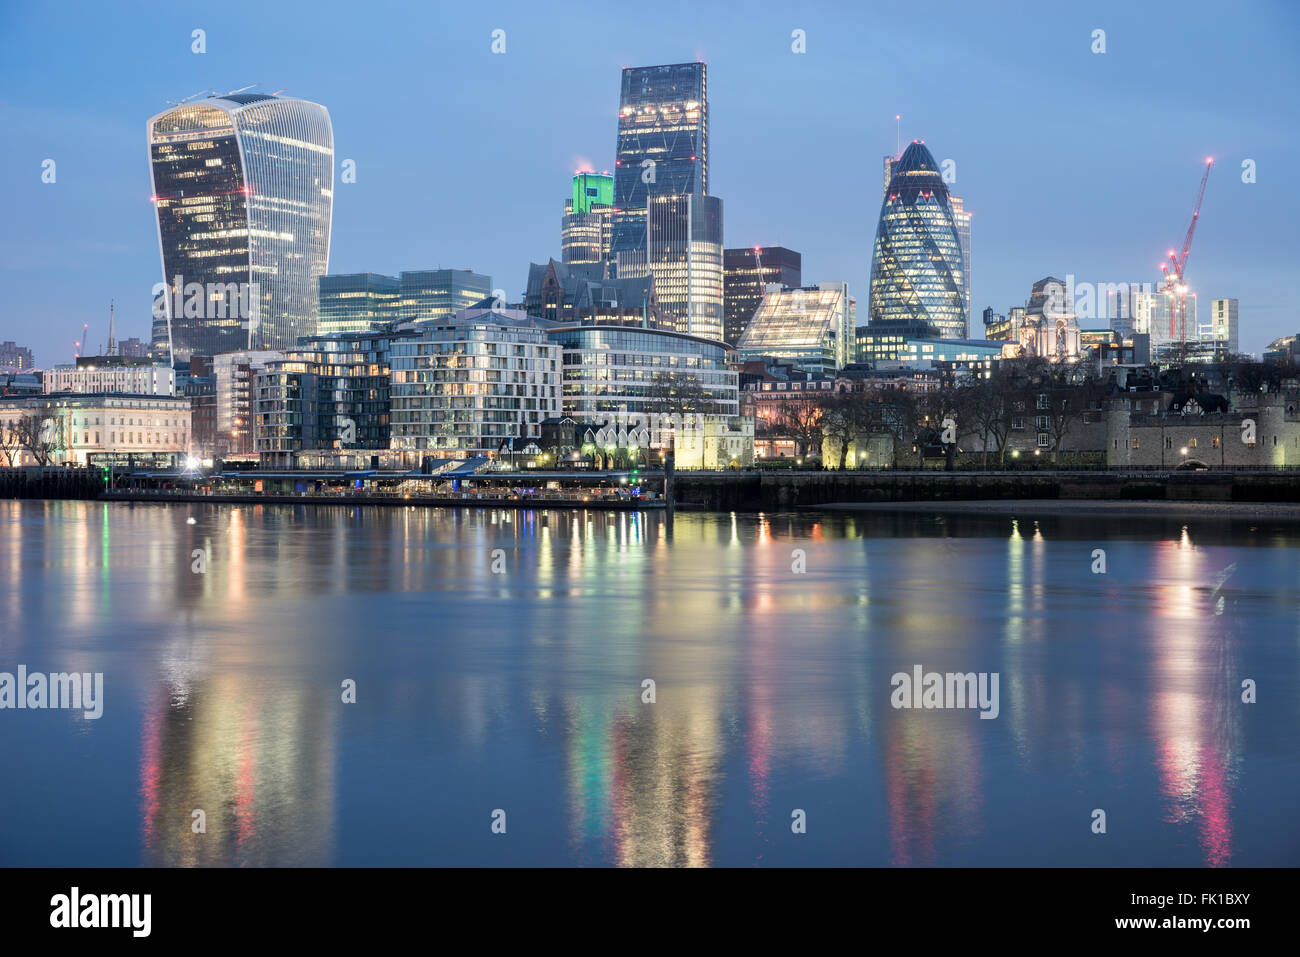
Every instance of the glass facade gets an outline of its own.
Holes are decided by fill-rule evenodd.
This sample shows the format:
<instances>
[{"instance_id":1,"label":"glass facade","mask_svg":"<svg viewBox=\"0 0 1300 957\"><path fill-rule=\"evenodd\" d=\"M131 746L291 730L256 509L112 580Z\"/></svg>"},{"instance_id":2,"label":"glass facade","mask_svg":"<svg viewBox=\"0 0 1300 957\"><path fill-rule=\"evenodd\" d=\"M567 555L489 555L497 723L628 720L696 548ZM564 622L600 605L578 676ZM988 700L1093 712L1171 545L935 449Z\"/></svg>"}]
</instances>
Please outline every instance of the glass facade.
<instances>
[{"instance_id":1,"label":"glass facade","mask_svg":"<svg viewBox=\"0 0 1300 957\"><path fill-rule=\"evenodd\" d=\"M881 209L873 253L870 296L870 323L919 320L932 324L943 338L966 338L968 314L961 243L945 183L930 152L920 141L912 143L892 166L892 176Z\"/></svg>"},{"instance_id":2,"label":"glass facade","mask_svg":"<svg viewBox=\"0 0 1300 957\"><path fill-rule=\"evenodd\" d=\"M950 194L950 202L961 249L967 326L969 332L969 322L972 315L971 296L971 228L972 214L964 210L964 199Z\"/></svg>"},{"instance_id":3,"label":"glass facade","mask_svg":"<svg viewBox=\"0 0 1300 957\"><path fill-rule=\"evenodd\" d=\"M338 333L359 333L369 331L373 325L392 321L397 318L401 282L395 277L371 273L328 275L319 278L319 299L317 333L323 335Z\"/></svg>"},{"instance_id":4,"label":"glass facade","mask_svg":"<svg viewBox=\"0 0 1300 957\"><path fill-rule=\"evenodd\" d=\"M278 348L316 330L318 278L328 271L333 189L333 139L328 111L316 103L259 94L229 94L175 107L150 119L148 128L153 199L157 214L163 277L171 292L154 305L170 319L170 343L176 359L246 348ZM231 283L247 288L257 303L233 308Z\"/></svg>"},{"instance_id":5,"label":"glass facade","mask_svg":"<svg viewBox=\"0 0 1300 957\"><path fill-rule=\"evenodd\" d=\"M610 248L611 244L613 207L600 205L590 205L586 212L575 212L572 200L567 200L562 220L561 241L562 262L573 265L596 264L601 265L601 276L607 276L613 273L613 268L606 269L607 264L612 263Z\"/></svg>"},{"instance_id":6,"label":"glass facade","mask_svg":"<svg viewBox=\"0 0 1300 957\"><path fill-rule=\"evenodd\" d=\"M723 341L724 280L722 224L722 201L716 197L697 194L652 196L648 216L649 264L641 270L653 276L661 328L718 341ZM620 260L620 277L624 274Z\"/></svg>"},{"instance_id":7,"label":"glass facade","mask_svg":"<svg viewBox=\"0 0 1300 957\"><path fill-rule=\"evenodd\" d=\"M772 284L793 288L801 286L801 254L780 246L728 249L724 251L724 341L733 344L738 343L765 294L767 285Z\"/></svg>"},{"instance_id":8,"label":"glass facade","mask_svg":"<svg viewBox=\"0 0 1300 957\"><path fill-rule=\"evenodd\" d=\"M832 374L850 361L851 339L847 283L825 283L820 286L773 292L764 297L736 347L737 358L743 361L771 358L790 362L804 371Z\"/></svg>"},{"instance_id":9,"label":"glass facade","mask_svg":"<svg viewBox=\"0 0 1300 957\"><path fill-rule=\"evenodd\" d=\"M621 86L613 205L620 211L613 222L613 253L645 249L645 213L651 195L707 194L708 171L708 127L707 68L700 62L623 69Z\"/></svg>"},{"instance_id":10,"label":"glass facade","mask_svg":"<svg viewBox=\"0 0 1300 957\"><path fill-rule=\"evenodd\" d=\"M475 273L467 269L438 269L419 271L405 271L400 274L400 318L420 321L445 318L458 311L475 305L492 294L492 280L490 276Z\"/></svg>"},{"instance_id":11,"label":"glass facade","mask_svg":"<svg viewBox=\"0 0 1300 957\"><path fill-rule=\"evenodd\" d=\"M336 334L305 338L281 360L271 363L256 379L256 452L270 453L320 449L386 449L390 446L391 392L390 357L393 339L417 335L414 331L371 332L363 335Z\"/></svg>"},{"instance_id":12,"label":"glass facade","mask_svg":"<svg viewBox=\"0 0 1300 957\"><path fill-rule=\"evenodd\" d=\"M708 392L713 415L734 416L738 413L738 373L727 367L725 347L721 343L664 331L602 326L574 326L551 330L548 337L563 348L562 406L564 414L589 420L604 412L663 413L665 384L676 383Z\"/></svg>"},{"instance_id":13,"label":"glass facade","mask_svg":"<svg viewBox=\"0 0 1300 957\"><path fill-rule=\"evenodd\" d=\"M856 361L862 363L898 360L905 344L909 339L927 339L937 337L933 327L923 322L909 321L905 322L883 322L856 327Z\"/></svg>"}]
</instances>

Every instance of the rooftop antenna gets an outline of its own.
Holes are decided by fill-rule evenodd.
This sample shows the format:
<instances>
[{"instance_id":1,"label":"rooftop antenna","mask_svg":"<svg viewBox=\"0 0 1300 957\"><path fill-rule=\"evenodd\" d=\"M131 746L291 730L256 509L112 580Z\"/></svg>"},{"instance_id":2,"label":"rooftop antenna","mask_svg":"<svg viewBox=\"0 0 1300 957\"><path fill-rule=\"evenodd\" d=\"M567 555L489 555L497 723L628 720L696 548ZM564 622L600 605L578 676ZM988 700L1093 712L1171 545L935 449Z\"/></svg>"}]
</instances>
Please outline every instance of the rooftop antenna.
<instances>
[{"instance_id":1,"label":"rooftop antenna","mask_svg":"<svg viewBox=\"0 0 1300 957\"><path fill-rule=\"evenodd\" d=\"M109 356L113 356L117 354L117 346L115 338L114 325L114 310L115 304L113 300L110 300L110 318L107 345L105 355Z\"/></svg>"},{"instance_id":2,"label":"rooftop antenna","mask_svg":"<svg viewBox=\"0 0 1300 957\"><path fill-rule=\"evenodd\" d=\"M901 114L896 114L896 159L901 157Z\"/></svg>"}]
</instances>

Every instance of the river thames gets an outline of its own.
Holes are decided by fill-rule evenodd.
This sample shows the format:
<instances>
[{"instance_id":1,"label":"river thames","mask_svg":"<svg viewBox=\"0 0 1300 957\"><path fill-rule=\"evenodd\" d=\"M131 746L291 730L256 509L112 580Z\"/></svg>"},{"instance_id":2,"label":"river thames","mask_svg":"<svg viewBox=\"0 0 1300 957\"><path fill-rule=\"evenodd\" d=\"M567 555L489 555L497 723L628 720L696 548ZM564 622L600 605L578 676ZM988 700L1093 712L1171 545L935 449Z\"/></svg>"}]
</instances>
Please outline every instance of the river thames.
<instances>
[{"instance_id":1,"label":"river thames","mask_svg":"<svg viewBox=\"0 0 1300 957\"><path fill-rule=\"evenodd\" d=\"M1300 525L1275 518L1155 517L832 512L757 514L127 504L0 501L0 671L103 673L102 717L46 708L0 709L0 865L152 865L1297 866L1300 858ZM973 708L895 708L892 675L929 672L997 675L996 718Z\"/></svg>"}]
</instances>

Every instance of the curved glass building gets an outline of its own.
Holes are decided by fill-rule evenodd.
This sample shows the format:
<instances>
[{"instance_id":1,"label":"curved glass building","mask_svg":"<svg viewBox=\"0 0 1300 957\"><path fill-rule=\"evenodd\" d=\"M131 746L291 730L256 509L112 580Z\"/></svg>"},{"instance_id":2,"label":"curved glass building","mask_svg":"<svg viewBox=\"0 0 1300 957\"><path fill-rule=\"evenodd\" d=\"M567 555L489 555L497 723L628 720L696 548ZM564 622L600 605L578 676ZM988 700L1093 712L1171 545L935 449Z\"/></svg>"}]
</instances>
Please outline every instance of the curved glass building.
<instances>
[{"instance_id":1,"label":"curved glass building","mask_svg":"<svg viewBox=\"0 0 1300 957\"><path fill-rule=\"evenodd\" d=\"M703 400L713 415L734 416L739 414L738 373L729 368L726 361L727 346L720 342L672 331L605 325L575 325L553 328L547 332L551 340L562 346L562 405L565 414L590 419L603 412L648 413L664 411L664 389L679 382Z\"/></svg>"},{"instance_id":2,"label":"curved glass building","mask_svg":"<svg viewBox=\"0 0 1300 957\"><path fill-rule=\"evenodd\" d=\"M171 349L176 359L248 348L292 348L297 337L315 333L318 296L317 279L328 272L333 186L333 139L329 114L323 106L302 100L255 93L233 93L181 104L153 117L148 124L149 155L164 280L171 294L155 302L155 319L164 309L170 322Z\"/></svg>"},{"instance_id":3,"label":"curved glass building","mask_svg":"<svg viewBox=\"0 0 1300 957\"><path fill-rule=\"evenodd\" d=\"M870 291L870 324L920 322L930 324L942 338L967 338L967 314L962 248L948 191L933 157L923 143L915 140L892 166L892 176L882 205L874 245Z\"/></svg>"}]
</instances>

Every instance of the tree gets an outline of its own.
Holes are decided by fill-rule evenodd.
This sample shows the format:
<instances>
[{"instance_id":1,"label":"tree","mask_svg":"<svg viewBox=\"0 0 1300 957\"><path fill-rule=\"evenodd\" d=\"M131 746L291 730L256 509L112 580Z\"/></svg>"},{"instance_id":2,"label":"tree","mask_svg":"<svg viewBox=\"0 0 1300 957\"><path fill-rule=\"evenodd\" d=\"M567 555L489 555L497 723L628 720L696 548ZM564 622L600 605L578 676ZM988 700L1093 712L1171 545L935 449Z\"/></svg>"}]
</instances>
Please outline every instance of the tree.
<instances>
[{"instance_id":1,"label":"tree","mask_svg":"<svg viewBox=\"0 0 1300 957\"><path fill-rule=\"evenodd\" d=\"M955 470L956 457L964 438L980 435L976 413L978 381L974 384L962 385L950 383L933 395L934 412L945 454L945 471Z\"/></svg>"},{"instance_id":2,"label":"tree","mask_svg":"<svg viewBox=\"0 0 1300 957\"><path fill-rule=\"evenodd\" d=\"M59 422L51 418L43 419L36 415L28 413L21 416L16 422L19 444L30 454L38 466L48 466L60 445L58 439Z\"/></svg>"},{"instance_id":3,"label":"tree","mask_svg":"<svg viewBox=\"0 0 1300 957\"><path fill-rule=\"evenodd\" d=\"M867 432L890 435L893 465L898 465L902 448L910 442L916 442L920 417L920 395L901 389L874 389L863 395L865 407L868 415ZM923 459L923 449L918 443L919 461Z\"/></svg>"},{"instance_id":4,"label":"tree","mask_svg":"<svg viewBox=\"0 0 1300 957\"><path fill-rule=\"evenodd\" d=\"M796 453L799 458L804 458L812 447L820 450L824 435L823 425L824 409L819 403L810 398L781 402L779 412L770 426L771 434L792 439L795 443Z\"/></svg>"},{"instance_id":5,"label":"tree","mask_svg":"<svg viewBox=\"0 0 1300 957\"><path fill-rule=\"evenodd\" d=\"M17 421L11 420L0 424L0 455L5 458L7 466L13 468L17 463L18 455L22 448L22 441Z\"/></svg>"},{"instance_id":6,"label":"tree","mask_svg":"<svg viewBox=\"0 0 1300 957\"><path fill-rule=\"evenodd\" d=\"M1052 369L1052 374L1042 383L1040 395L1047 394L1046 415L1049 433L1052 437L1052 465L1059 465L1060 446L1071 429L1097 401L1103 392L1099 381L1087 378L1078 381L1070 368Z\"/></svg>"},{"instance_id":7,"label":"tree","mask_svg":"<svg viewBox=\"0 0 1300 957\"><path fill-rule=\"evenodd\" d=\"M658 372L653 377L648 393L654 411L663 414L720 414L720 404L715 394L704 387L697 376Z\"/></svg>"},{"instance_id":8,"label":"tree","mask_svg":"<svg viewBox=\"0 0 1300 957\"><path fill-rule=\"evenodd\" d=\"M992 378L980 380L967 388L966 413L973 430L973 435L980 438L982 449L982 466L987 470L990 445L997 451L999 464L1003 461L1011 424L1011 404L1004 380L999 372L995 372Z\"/></svg>"},{"instance_id":9,"label":"tree","mask_svg":"<svg viewBox=\"0 0 1300 957\"><path fill-rule=\"evenodd\" d=\"M839 467L842 471L846 466L849 446L856 440L866 421L864 395L845 390L836 392L824 399L822 405L823 418L821 428L825 439L835 443L838 449Z\"/></svg>"}]
</instances>

